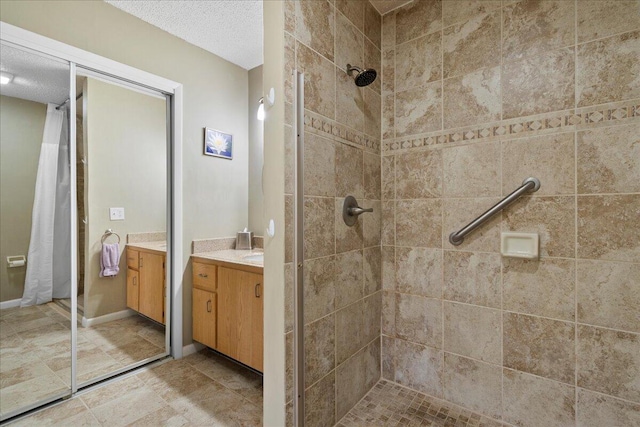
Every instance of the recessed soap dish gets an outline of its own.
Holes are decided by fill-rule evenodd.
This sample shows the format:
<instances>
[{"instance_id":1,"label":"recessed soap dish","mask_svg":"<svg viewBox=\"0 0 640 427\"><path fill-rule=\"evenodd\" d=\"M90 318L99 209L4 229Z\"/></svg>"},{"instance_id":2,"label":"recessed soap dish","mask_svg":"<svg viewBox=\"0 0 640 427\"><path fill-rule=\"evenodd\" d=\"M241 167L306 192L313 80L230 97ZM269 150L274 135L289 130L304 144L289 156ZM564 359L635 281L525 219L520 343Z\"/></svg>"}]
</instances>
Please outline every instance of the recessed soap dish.
<instances>
[{"instance_id":1,"label":"recessed soap dish","mask_svg":"<svg viewBox=\"0 0 640 427\"><path fill-rule=\"evenodd\" d=\"M503 232L501 235L501 254L505 257L509 257L531 259L539 259L539 237L537 233L525 233Z\"/></svg>"}]
</instances>

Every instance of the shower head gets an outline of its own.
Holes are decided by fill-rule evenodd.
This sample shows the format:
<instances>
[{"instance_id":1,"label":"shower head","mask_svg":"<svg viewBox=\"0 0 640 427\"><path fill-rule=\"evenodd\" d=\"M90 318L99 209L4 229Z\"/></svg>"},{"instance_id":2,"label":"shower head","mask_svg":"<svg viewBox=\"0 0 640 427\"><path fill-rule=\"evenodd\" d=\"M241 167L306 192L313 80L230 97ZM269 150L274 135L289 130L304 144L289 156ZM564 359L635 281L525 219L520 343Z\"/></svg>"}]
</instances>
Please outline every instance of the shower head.
<instances>
[{"instance_id":1,"label":"shower head","mask_svg":"<svg viewBox=\"0 0 640 427\"><path fill-rule=\"evenodd\" d=\"M358 67L347 64L347 73L354 78L354 80L357 86L362 87L367 86L374 82L377 76L377 73L375 69L362 69Z\"/></svg>"}]
</instances>

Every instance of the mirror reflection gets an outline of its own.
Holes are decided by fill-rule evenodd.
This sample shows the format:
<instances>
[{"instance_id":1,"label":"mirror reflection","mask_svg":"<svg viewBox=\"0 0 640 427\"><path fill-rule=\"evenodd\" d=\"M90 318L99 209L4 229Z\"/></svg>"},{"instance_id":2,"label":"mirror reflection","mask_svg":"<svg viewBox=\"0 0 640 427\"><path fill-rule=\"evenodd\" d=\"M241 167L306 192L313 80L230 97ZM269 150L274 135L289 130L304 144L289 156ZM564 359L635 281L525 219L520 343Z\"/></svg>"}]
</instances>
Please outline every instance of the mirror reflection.
<instances>
[{"instance_id":1,"label":"mirror reflection","mask_svg":"<svg viewBox=\"0 0 640 427\"><path fill-rule=\"evenodd\" d=\"M165 96L94 77L78 76L76 84L78 96L76 112L78 233L78 320L78 384L83 384L165 353L166 298L167 148L166 100Z\"/></svg>"},{"instance_id":2,"label":"mirror reflection","mask_svg":"<svg viewBox=\"0 0 640 427\"><path fill-rule=\"evenodd\" d=\"M60 397L70 392L71 340L70 304L71 290L69 131L67 100L69 95L69 64L3 44L0 67L0 256L4 265L0 272L0 413L3 418L24 408Z\"/></svg>"}]
</instances>

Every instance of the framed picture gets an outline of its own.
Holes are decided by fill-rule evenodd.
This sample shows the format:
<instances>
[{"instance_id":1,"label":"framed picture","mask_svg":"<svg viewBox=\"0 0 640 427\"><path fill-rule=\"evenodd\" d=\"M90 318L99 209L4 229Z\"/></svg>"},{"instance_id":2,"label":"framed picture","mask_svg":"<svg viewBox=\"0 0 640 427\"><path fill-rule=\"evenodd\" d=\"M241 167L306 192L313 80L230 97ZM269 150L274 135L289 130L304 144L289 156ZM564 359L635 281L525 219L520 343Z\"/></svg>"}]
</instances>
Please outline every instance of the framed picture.
<instances>
[{"instance_id":1,"label":"framed picture","mask_svg":"<svg viewBox=\"0 0 640 427\"><path fill-rule=\"evenodd\" d=\"M209 128L205 128L204 147L204 154L206 155L223 158L231 160L233 157L233 135Z\"/></svg>"}]
</instances>

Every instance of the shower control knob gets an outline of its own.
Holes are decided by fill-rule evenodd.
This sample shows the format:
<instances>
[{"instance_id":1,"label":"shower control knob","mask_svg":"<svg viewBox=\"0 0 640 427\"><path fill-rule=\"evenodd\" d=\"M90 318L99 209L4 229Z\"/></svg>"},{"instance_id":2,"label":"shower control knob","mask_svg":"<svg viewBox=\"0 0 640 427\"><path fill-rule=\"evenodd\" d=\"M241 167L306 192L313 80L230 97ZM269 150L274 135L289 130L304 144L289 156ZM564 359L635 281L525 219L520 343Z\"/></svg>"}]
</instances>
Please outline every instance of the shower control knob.
<instances>
[{"instance_id":1,"label":"shower control knob","mask_svg":"<svg viewBox=\"0 0 640 427\"><path fill-rule=\"evenodd\" d=\"M358 216L366 212L373 212L373 208L361 208L358 204L357 200L352 196L346 196L343 206L343 219L346 225L350 227L354 225L357 221Z\"/></svg>"}]
</instances>

